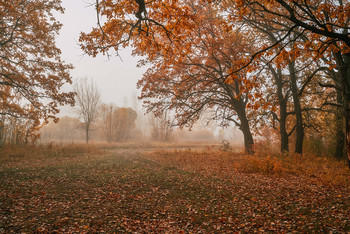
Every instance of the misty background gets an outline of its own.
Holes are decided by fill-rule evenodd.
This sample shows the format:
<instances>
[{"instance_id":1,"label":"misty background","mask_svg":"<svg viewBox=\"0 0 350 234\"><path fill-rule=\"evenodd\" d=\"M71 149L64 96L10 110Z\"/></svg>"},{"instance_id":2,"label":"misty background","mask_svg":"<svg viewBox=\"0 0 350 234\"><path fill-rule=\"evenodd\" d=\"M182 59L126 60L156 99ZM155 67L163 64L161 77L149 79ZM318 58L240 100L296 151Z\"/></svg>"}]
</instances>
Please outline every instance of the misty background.
<instances>
[{"instance_id":1,"label":"misty background","mask_svg":"<svg viewBox=\"0 0 350 234\"><path fill-rule=\"evenodd\" d=\"M56 40L56 44L62 50L62 58L66 63L70 63L75 67L71 71L71 75L75 84L79 79L84 78L95 84L99 91L101 104L112 105L117 108L127 107L135 111L137 115L135 121L131 125L125 139L115 138L112 142L127 141L139 141L196 142L203 142L220 143L224 140L228 141L232 144L239 146L243 146L243 136L237 127L233 126L222 128L215 122L208 123L204 116L191 130L185 128L182 129L166 124L171 122L171 116L166 119L157 118L152 114L146 114L142 108L142 101L138 100L140 92L136 87L137 81L141 78L147 67L137 67L137 63L140 57L132 56L132 48L127 48L119 51L119 56L112 54L110 57L98 55L94 58L83 53L79 46L79 36L82 31L86 32L90 31L92 27L96 25L96 13L92 2L81 0L62 0L62 6L66 9L64 14L56 14L55 16L63 25L59 35ZM41 142L51 142L64 143L84 141L85 135L83 124L77 110L78 107L63 106L59 115L60 121L56 123L51 122L41 129ZM104 128L102 113L100 113L98 117L92 124L90 131L90 141L97 142L108 142ZM73 91L73 86L68 84L63 88L67 91Z\"/></svg>"}]
</instances>

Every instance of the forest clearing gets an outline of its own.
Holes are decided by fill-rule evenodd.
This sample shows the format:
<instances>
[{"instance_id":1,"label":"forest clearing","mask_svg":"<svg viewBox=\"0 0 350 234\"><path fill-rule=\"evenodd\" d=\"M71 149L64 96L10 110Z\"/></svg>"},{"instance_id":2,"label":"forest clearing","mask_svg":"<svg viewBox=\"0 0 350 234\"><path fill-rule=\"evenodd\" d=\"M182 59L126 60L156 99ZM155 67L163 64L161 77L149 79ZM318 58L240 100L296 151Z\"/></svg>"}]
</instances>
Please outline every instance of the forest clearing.
<instances>
[{"instance_id":1,"label":"forest clearing","mask_svg":"<svg viewBox=\"0 0 350 234\"><path fill-rule=\"evenodd\" d=\"M226 233L239 231L250 232L350 232L350 175L345 161L338 161L333 158L308 155L270 155L262 152L253 156L223 150L216 146L203 146L199 147L168 145L146 145L121 144L117 145L80 145L52 146L28 148L0 148L0 176L2 180L0 187L0 232L84 232L117 232L140 233L154 232L163 233Z\"/></svg>"},{"instance_id":2,"label":"forest clearing","mask_svg":"<svg viewBox=\"0 0 350 234\"><path fill-rule=\"evenodd\" d=\"M350 0L73 0L7 0L0 3L0 233L235 233L267 232L280 233L350 233Z\"/></svg>"}]
</instances>

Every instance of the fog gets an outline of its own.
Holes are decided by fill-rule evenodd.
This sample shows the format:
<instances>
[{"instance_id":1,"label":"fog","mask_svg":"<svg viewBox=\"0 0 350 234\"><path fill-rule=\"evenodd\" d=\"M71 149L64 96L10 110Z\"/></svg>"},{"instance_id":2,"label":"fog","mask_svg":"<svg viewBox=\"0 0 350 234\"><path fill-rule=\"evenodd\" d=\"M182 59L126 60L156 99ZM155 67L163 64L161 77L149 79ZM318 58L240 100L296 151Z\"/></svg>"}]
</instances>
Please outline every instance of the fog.
<instances>
[{"instance_id":1,"label":"fog","mask_svg":"<svg viewBox=\"0 0 350 234\"><path fill-rule=\"evenodd\" d=\"M87 32L96 25L95 8L90 6L89 2L82 0L62 0L62 4L65 9L65 13L56 15L57 19L63 24L63 26L57 39L57 46L62 50L62 57L65 62L73 64L74 68L71 73L74 82L82 78L86 78L95 83L101 96L101 104L112 104L118 108L125 107L132 108L137 114L135 121L129 130L128 137L121 139L108 140L104 131L101 116L98 116L97 120L92 123L90 134L89 132L91 142L118 142L122 141L145 142L151 141L170 142L208 142L213 143L225 140L232 142L234 144L243 145L242 133L237 128L232 126L225 128L218 127L216 122L209 123L204 119L199 121L190 131L187 128L181 129L174 126L165 126L163 119L157 119L151 114L146 114L142 108L142 104L137 97L140 93L136 88L137 81L141 78L147 67L137 67L137 63L140 58L131 56L132 50L129 48L124 49L119 52L119 56L113 55L109 57L100 55L94 58L84 54L80 48L78 43L80 32ZM56 123L51 122L41 130L41 142L55 142L60 143L79 142L83 142L85 138L84 125L81 118L77 113L77 107L63 106L59 115L60 121ZM68 84L63 88L66 90L73 90L73 86Z\"/></svg>"},{"instance_id":2,"label":"fog","mask_svg":"<svg viewBox=\"0 0 350 234\"><path fill-rule=\"evenodd\" d=\"M144 143L153 142L176 143L197 143L220 144L225 140L231 144L239 147L243 146L242 134L237 127L231 126L225 128L217 127L215 122L208 124L203 120L194 125L190 131L186 128L181 129L175 126L168 125L158 118L151 114L146 115L139 109L136 119L132 122L121 119L117 119L115 124L111 131L112 133L123 137L114 137L110 138L106 134L103 118L100 116L97 120L93 122L92 126L89 132L90 138L90 143L123 143L127 142ZM85 135L84 124L78 116L61 116L58 124L52 121L40 130L41 136L40 143L49 143L54 142L59 144L64 143L81 143L85 142ZM120 106L116 108L122 109Z\"/></svg>"},{"instance_id":3,"label":"fog","mask_svg":"<svg viewBox=\"0 0 350 234\"><path fill-rule=\"evenodd\" d=\"M88 2L83 0L63 0L62 4L65 9L65 13L56 15L57 19L63 24L63 26L57 39L57 45L62 51L62 57L65 62L73 64L74 68L71 72L73 80L83 77L87 77L93 80L99 88L101 92L101 98L104 103L114 103L120 106L126 105L125 100L137 94L136 84L146 70L146 68L140 68L136 67L139 58L131 56L131 49L125 49L120 52L120 57L114 56L108 57L100 55L95 58L85 55L80 48L78 43L80 32L86 32L96 25L96 14L93 7L90 7ZM66 111L61 114L65 115ZM132 103L128 101L130 106ZM69 86L64 87L69 89Z\"/></svg>"}]
</instances>

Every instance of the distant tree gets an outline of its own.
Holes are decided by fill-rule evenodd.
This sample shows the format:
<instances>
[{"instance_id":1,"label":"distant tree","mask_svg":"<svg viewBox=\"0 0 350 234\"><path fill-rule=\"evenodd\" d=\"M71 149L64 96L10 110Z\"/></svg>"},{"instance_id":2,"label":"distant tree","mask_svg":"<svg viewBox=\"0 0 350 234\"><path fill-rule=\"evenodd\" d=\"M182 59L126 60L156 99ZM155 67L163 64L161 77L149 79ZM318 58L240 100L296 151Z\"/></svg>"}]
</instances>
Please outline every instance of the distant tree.
<instances>
[{"instance_id":1,"label":"distant tree","mask_svg":"<svg viewBox=\"0 0 350 234\"><path fill-rule=\"evenodd\" d=\"M170 141L172 137L173 127L170 122L170 120L165 112L162 116L155 116L153 113L149 115L148 123L150 127L150 133L152 140L159 141Z\"/></svg>"},{"instance_id":2,"label":"distant tree","mask_svg":"<svg viewBox=\"0 0 350 234\"><path fill-rule=\"evenodd\" d=\"M101 123L103 132L105 137L108 142L124 141L133 137L131 135L135 127L135 121L137 117L137 112L131 108L127 108L123 107L121 108L117 107L113 104L103 104L100 109L101 111Z\"/></svg>"},{"instance_id":3,"label":"distant tree","mask_svg":"<svg viewBox=\"0 0 350 234\"><path fill-rule=\"evenodd\" d=\"M113 104L102 104L101 107L101 121L103 133L106 138L107 142L112 142L115 134L114 133L115 123L114 119L114 115L116 108L117 107Z\"/></svg>"},{"instance_id":4,"label":"distant tree","mask_svg":"<svg viewBox=\"0 0 350 234\"><path fill-rule=\"evenodd\" d=\"M54 141L65 142L72 142L74 141L83 139L85 131L83 131L82 127L83 123L77 118L66 116L62 116L64 117L60 117L58 122L57 123L53 122L50 122L42 128L41 127L40 132L41 136L40 139L42 142Z\"/></svg>"},{"instance_id":5,"label":"distant tree","mask_svg":"<svg viewBox=\"0 0 350 234\"><path fill-rule=\"evenodd\" d=\"M115 140L118 141L123 141L128 139L132 137L131 136L132 131L135 127L135 121L137 117L137 115L136 111L131 108L127 108L123 107L121 108L117 108L114 113L115 129L114 127L115 135Z\"/></svg>"},{"instance_id":6,"label":"distant tree","mask_svg":"<svg viewBox=\"0 0 350 234\"><path fill-rule=\"evenodd\" d=\"M76 100L78 108L78 114L83 120L86 137L86 143L90 142L89 141L89 133L91 125L96 119L98 115L99 108L100 102L100 94L98 89L94 83L90 80L89 82L86 78L82 78L75 84L74 89L76 93Z\"/></svg>"},{"instance_id":7,"label":"distant tree","mask_svg":"<svg viewBox=\"0 0 350 234\"><path fill-rule=\"evenodd\" d=\"M0 116L0 146L8 144L13 145L25 145L29 143L33 143L39 138L40 134L38 130L41 125L35 120L25 118L21 117L5 116Z\"/></svg>"}]
</instances>

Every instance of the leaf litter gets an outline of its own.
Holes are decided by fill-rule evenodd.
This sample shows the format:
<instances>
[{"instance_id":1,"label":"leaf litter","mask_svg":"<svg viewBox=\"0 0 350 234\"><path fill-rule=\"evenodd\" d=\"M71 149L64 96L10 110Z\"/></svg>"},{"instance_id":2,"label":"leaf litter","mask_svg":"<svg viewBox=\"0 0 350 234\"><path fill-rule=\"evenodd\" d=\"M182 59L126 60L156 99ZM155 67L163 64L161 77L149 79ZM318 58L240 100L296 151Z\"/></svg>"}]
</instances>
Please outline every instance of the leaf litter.
<instances>
[{"instance_id":1,"label":"leaf litter","mask_svg":"<svg viewBox=\"0 0 350 234\"><path fill-rule=\"evenodd\" d=\"M222 161L215 162L202 157L192 157L188 151L175 152L171 151L143 152L139 150L116 150L110 149L108 153L67 158L63 161L55 158L45 159L42 165L36 159L31 167L28 161L23 165L19 162L1 165L0 174L3 182L0 186L0 232L117 232L138 233L157 232L172 233L193 232L197 233L230 232L242 231L247 232L346 232L350 231L350 191L348 187L333 187L298 176L275 176L263 174L243 173L233 169Z\"/></svg>"}]
</instances>

